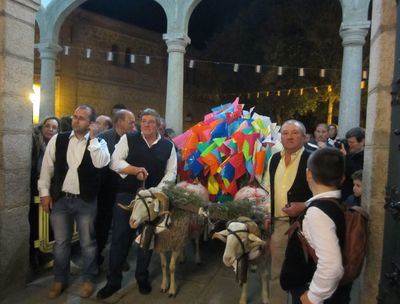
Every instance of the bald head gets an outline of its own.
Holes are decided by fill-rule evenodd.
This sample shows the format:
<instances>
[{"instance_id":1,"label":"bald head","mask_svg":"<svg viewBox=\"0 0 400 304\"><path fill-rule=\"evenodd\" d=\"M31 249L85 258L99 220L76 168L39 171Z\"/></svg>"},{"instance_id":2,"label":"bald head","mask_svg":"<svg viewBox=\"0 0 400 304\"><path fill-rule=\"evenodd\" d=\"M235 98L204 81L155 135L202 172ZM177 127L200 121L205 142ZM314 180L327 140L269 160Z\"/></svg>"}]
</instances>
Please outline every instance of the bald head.
<instances>
[{"instance_id":1,"label":"bald head","mask_svg":"<svg viewBox=\"0 0 400 304\"><path fill-rule=\"evenodd\" d=\"M112 121L110 117L105 115L101 115L97 117L96 122L98 124L99 128L99 132L102 132L109 129L113 127Z\"/></svg>"},{"instance_id":2,"label":"bald head","mask_svg":"<svg viewBox=\"0 0 400 304\"><path fill-rule=\"evenodd\" d=\"M128 133L132 132L136 130L135 121L135 117L133 113L131 111L122 109L116 112L114 116L114 124L116 132L121 136L127 133Z\"/></svg>"}]
</instances>

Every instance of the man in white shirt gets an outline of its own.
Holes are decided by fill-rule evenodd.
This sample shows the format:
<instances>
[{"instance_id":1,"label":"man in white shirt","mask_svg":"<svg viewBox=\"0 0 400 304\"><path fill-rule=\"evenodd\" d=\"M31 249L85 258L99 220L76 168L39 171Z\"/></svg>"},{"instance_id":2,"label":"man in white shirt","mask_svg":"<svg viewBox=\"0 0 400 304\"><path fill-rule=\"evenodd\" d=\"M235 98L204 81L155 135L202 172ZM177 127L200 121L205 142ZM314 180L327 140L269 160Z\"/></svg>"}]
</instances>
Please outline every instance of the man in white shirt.
<instances>
[{"instance_id":1,"label":"man in white shirt","mask_svg":"<svg viewBox=\"0 0 400 304\"><path fill-rule=\"evenodd\" d=\"M344 157L336 148L322 148L311 155L307 163L307 181L314 196L306 202L307 208L302 222L303 234L318 258L317 263L310 257L306 258L297 233L293 233L289 240L281 275L281 284L284 289L289 290L293 298L293 304L319 304L323 303L342 304L349 303L349 286L337 286L343 274L342 257L341 251L344 245L345 237L345 224L344 213L337 203L331 200L340 200L340 186L344 177Z\"/></svg>"},{"instance_id":2,"label":"man in white shirt","mask_svg":"<svg viewBox=\"0 0 400 304\"><path fill-rule=\"evenodd\" d=\"M96 252L96 246L94 224L97 208L97 195L100 183L99 169L106 166L110 162L110 157L106 142L97 138L98 127L95 122L96 116L94 109L86 105L80 105L74 112L72 119L72 132L61 133L53 137L48 143L43 160L38 186L42 208L50 214L50 219L54 234L55 241L53 253L54 257L54 271L55 279L48 292L48 298L52 299L58 297L66 287L68 282L70 259L70 250L73 226L74 220L77 224L83 260L83 282L80 289L80 297L85 298L90 297L94 290L94 278L97 273Z\"/></svg>"},{"instance_id":3,"label":"man in white shirt","mask_svg":"<svg viewBox=\"0 0 400 304\"><path fill-rule=\"evenodd\" d=\"M160 116L154 109L146 109L140 114L141 126L141 132L129 133L122 136L115 148L112 158L110 168L120 175L116 203L128 205L133 199L138 189L143 186L147 188L153 187L162 188L166 182L174 182L176 178L177 166L176 152L173 143L159 134ZM107 284L97 293L97 298L104 299L109 297L121 288L122 274L122 269L135 233L129 225L130 213L122 209L115 204L113 212L113 228ZM139 247L137 253L137 259L135 276L140 294L147 294L151 292L151 286L148 279L148 266L150 262L152 251L143 249Z\"/></svg>"}]
</instances>

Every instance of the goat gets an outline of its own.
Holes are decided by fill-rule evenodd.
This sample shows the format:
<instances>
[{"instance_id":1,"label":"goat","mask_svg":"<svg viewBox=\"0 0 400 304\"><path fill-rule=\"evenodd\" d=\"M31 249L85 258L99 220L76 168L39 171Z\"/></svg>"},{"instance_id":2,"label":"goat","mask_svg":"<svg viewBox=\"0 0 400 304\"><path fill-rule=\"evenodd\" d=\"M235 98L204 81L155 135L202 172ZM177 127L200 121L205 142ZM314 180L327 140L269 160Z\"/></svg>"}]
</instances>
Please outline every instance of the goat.
<instances>
[{"instance_id":1,"label":"goat","mask_svg":"<svg viewBox=\"0 0 400 304\"><path fill-rule=\"evenodd\" d=\"M188 240L189 232L189 225L192 214L193 213L185 210L177 210L169 211L170 207L168 198L164 193L160 192L154 193L148 190L141 190L135 198L130 221L131 228L135 229L143 223L148 225L152 225L155 229L154 240L154 250L160 254L162 270L161 292L167 292L170 297L175 296L177 292L175 276L175 270L177 259L179 256ZM169 283L167 273L167 262L166 253L172 251L169 267ZM143 245L143 239L148 239L145 234L146 227L141 236L141 241ZM192 212L198 212L197 208L193 208Z\"/></svg>"},{"instance_id":2,"label":"goat","mask_svg":"<svg viewBox=\"0 0 400 304\"><path fill-rule=\"evenodd\" d=\"M245 217L240 217L236 220L234 220L227 223L227 229L213 234L213 239L218 239L226 243L223 259L224 264L228 267L233 266L236 272L236 277L242 287L242 290L239 303L243 304L247 303L247 272L248 264L257 266L257 269L261 277L262 293L262 304L269 304L268 280L269 274L268 260L269 262L269 251L266 241L261 239L261 231L257 224L249 218Z\"/></svg>"}]
</instances>

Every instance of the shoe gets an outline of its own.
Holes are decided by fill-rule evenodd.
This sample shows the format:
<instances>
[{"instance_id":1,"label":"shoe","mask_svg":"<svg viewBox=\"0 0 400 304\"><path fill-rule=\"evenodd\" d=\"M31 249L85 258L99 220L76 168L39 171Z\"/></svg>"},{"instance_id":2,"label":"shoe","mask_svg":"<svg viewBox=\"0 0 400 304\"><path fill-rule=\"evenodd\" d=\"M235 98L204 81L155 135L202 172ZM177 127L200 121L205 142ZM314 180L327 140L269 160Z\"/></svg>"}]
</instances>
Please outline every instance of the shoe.
<instances>
[{"instance_id":1,"label":"shoe","mask_svg":"<svg viewBox=\"0 0 400 304\"><path fill-rule=\"evenodd\" d=\"M48 292L48 296L47 294L48 299L54 299L60 296L63 291L64 291L65 287L65 286L63 283L59 282L53 282Z\"/></svg>"},{"instance_id":2,"label":"shoe","mask_svg":"<svg viewBox=\"0 0 400 304\"><path fill-rule=\"evenodd\" d=\"M110 297L111 296L120 289L120 287L114 286L107 284L101 289L100 289L98 293L97 294L97 298L101 299L105 299Z\"/></svg>"},{"instance_id":3,"label":"shoe","mask_svg":"<svg viewBox=\"0 0 400 304\"><path fill-rule=\"evenodd\" d=\"M125 261L122 267L122 271L125 272L129 271L130 269L130 265Z\"/></svg>"},{"instance_id":4,"label":"shoe","mask_svg":"<svg viewBox=\"0 0 400 304\"><path fill-rule=\"evenodd\" d=\"M88 298L93 294L94 290L94 284L90 282L86 281L85 283L84 281L80 287L80 297L83 298Z\"/></svg>"},{"instance_id":5,"label":"shoe","mask_svg":"<svg viewBox=\"0 0 400 304\"><path fill-rule=\"evenodd\" d=\"M149 294L152 290L152 288L149 282L147 281L139 282L138 280L137 284L138 282L138 288L140 293L143 294Z\"/></svg>"}]
</instances>

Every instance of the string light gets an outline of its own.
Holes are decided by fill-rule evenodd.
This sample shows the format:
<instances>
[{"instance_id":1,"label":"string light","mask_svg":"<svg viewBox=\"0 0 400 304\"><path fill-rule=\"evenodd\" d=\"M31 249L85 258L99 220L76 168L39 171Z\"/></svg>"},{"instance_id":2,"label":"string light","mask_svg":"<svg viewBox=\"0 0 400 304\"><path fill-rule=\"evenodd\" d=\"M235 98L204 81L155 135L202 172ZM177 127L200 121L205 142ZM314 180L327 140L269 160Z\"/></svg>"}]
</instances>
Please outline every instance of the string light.
<instances>
[{"instance_id":1,"label":"string light","mask_svg":"<svg viewBox=\"0 0 400 304\"><path fill-rule=\"evenodd\" d=\"M194 61L192 58L189 62L189 68L193 69L194 67Z\"/></svg>"},{"instance_id":2,"label":"string light","mask_svg":"<svg viewBox=\"0 0 400 304\"><path fill-rule=\"evenodd\" d=\"M114 53L110 51L110 52L107 53L107 61L113 61L113 56L114 58L113 54Z\"/></svg>"},{"instance_id":3,"label":"string light","mask_svg":"<svg viewBox=\"0 0 400 304\"><path fill-rule=\"evenodd\" d=\"M300 68L299 71L299 75L300 77L304 77L304 75L305 77L304 68Z\"/></svg>"},{"instance_id":4,"label":"string light","mask_svg":"<svg viewBox=\"0 0 400 304\"><path fill-rule=\"evenodd\" d=\"M135 63L136 59L135 54L130 54L130 63L133 64Z\"/></svg>"},{"instance_id":5,"label":"string light","mask_svg":"<svg viewBox=\"0 0 400 304\"><path fill-rule=\"evenodd\" d=\"M150 64L151 61L150 56L145 56L145 64L148 64L146 65Z\"/></svg>"},{"instance_id":6,"label":"string light","mask_svg":"<svg viewBox=\"0 0 400 304\"><path fill-rule=\"evenodd\" d=\"M256 65L255 70L256 73L261 73L261 65Z\"/></svg>"},{"instance_id":7,"label":"string light","mask_svg":"<svg viewBox=\"0 0 400 304\"><path fill-rule=\"evenodd\" d=\"M239 70L239 64L235 63L233 69L234 72L238 72Z\"/></svg>"},{"instance_id":8,"label":"string light","mask_svg":"<svg viewBox=\"0 0 400 304\"><path fill-rule=\"evenodd\" d=\"M323 78L325 77L325 69L321 69L320 72L320 77Z\"/></svg>"},{"instance_id":9,"label":"string light","mask_svg":"<svg viewBox=\"0 0 400 304\"><path fill-rule=\"evenodd\" d=\"M64 46L64 55L67 56L69 55L70 51L70 46Z\"/></svg>"},{"instance_id":10,"label":"string light","mask_svg":"<svg viewBox=\"0 0 400 304\"><path fill-rule=\"evenodd\" d=\"M362 77L362 79L366 80L368 77L368 71L367 70L363 70Z\"/></svg>"},{"instance_id":11,"label":"string light","mask_svg":"<svg viewBox=\"0 0 400 304\"><path fill-rule=\"evenodd\" d=\"M86 48L86 57L88 60L91 56L92 50L88 48L87 50Z\"/></svg>"},{"instance_id":12,"label":"string light","mask_svg":"<svg viewBox=\"0 0 400 304\"><path fill-rule=\"evenodd\" d=\"M282 66L278 66L277 74L278 76L282 76L283 72L283 67Z\"/></svg>"}]
</instances>

